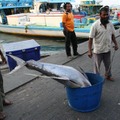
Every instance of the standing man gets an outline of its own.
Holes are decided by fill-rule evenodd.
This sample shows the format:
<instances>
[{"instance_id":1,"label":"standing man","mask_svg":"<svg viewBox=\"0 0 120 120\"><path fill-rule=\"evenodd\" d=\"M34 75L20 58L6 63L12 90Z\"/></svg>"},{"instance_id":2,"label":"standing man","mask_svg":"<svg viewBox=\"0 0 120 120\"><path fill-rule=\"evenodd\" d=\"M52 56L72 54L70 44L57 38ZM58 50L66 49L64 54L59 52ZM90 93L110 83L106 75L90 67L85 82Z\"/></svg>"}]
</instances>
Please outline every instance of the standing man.
<instances>
[{"instance_id":1,"label":"standing man","mask_svg":"<svg viewBox=\"0 0 120 120\"><path fill-rule=\"evenodd\" d=\"M65 45L66 53L68 57L71 56L71 50L70 45L72 42L73 54L74 56L79 55L77 51L77 41L76 36L74 30L74 19L73 15L71 11L72 9L72 5L68 2L64 4L64 7L65 11L62 17L63 28L64 28L63 32L65 36Z\"/></svg>"},{"instance_id":2,"label":"standing man","mask_svg":"<svg viewBox=\"0 0 120 120\"><path fill-rule=\"evenodd\" d=\"M115 46L114 47L115 50L118 50L118 46L117 42L115 38L115 30L113 25L109 20L109 12L107 8L106 7L102 7L100 10L100 19L98 20L92 25L89 37L88 50L89 48L88 55L91 59L92 56L93 55L94 58L94 72L96 73L100 73L100 66L102 61L103 61L105 68L106 73L105 74L105 78L108 80L113 80L111 72L111 67L110 69L111 60L110 62L111 57L111 53L110 51L111 47L111 43L113 42ZM92 55L92 45L93 43L93 53Z\"/></svg>"},{"instance_id":3,"label":"standing man","mask_svg":"<svg viewBox=\"0 0 120 120\"><path fill-rule=\"evenodd\" d=\"M0 70L0 120L4 120L5 116L6 117L3 111L3 106L11 105L12 103L12 102L6 99L5 96L3 85L3 78ZM3 64L7 63L6 62L6 61L0 49L0 54Z\"/></svg>"}]
</instances>

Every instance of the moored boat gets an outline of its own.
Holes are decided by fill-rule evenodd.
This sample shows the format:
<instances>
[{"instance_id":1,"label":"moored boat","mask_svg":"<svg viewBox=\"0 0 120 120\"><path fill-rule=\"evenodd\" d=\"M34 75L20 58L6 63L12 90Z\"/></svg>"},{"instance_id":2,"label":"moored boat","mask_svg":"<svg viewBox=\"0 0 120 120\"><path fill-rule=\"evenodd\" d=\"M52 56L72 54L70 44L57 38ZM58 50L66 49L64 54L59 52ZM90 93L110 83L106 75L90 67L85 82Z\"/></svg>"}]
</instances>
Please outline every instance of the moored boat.
<instances>
[{"instance_id":1,"label":"moored boat","mask_svg":"<svg viewBox=\"0 0 120 120\"><path fill-rule=\"evenodd\" d=\"M62 12L58 11L55 12L55 11L47 13L38 13L40 9L36 9L38 12L34 13L23 13L8 15L6 16L7 20L7 24L0 24L0 32L15 34L19 34L31 36L40 36L57 37L64 37L62 25L61 23L62 19ZM85 17L81 16L80 18L76 18L76 16L74 20L75 26L75 28L76 36L82 38L88 38L89 36L89 34L90 28L92 24L97 18L96 16L89 16ZM115 25L113 26L118 26L120 24L119 21L116 21L112 20L112 23ZM120 33L120 30L116 27L116 35L117 37ZM39 5L40 7L40 4Z\"/></svg>"}]
</instances>

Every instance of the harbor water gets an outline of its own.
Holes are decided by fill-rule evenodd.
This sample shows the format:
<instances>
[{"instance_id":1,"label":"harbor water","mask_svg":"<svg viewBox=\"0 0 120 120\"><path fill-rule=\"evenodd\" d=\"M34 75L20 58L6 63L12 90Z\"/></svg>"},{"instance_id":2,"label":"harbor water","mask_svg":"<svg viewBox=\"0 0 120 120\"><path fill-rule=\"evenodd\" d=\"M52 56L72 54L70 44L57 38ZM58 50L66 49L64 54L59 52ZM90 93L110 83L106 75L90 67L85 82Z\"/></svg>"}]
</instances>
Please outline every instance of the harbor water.
<instances>
[{"instance_id":1,"label":"harbor water","mask_svg":"<svg viewBox=\"0 0 120 120\"><path fill-rule=\"evenodd\" d=\"M65 49L65 45L64 38L57 38L41 37L26 36L18 35L14 35L2 33L0 33L0 44L3 43L7 43L21 41L33 39L41 46L41 54L42 56L55 54ZM86 40L78 40L78 43L84 42Z\"/></svg>"},{"instance_id":2,"label":"harbor water","mask_svg":"<svg viewBox=\"0 0 120 120\"><path fill-rule=\"evenodd\" d=\"M63 50L64 50L64 38L53 38L41 37L25 36L19 35L15 35L0 33L0 43L9 43L14 42L27 40L34 39L41 47L41 54L44 55L49 55L54 54Z\"/></svg>"}]
</instances>

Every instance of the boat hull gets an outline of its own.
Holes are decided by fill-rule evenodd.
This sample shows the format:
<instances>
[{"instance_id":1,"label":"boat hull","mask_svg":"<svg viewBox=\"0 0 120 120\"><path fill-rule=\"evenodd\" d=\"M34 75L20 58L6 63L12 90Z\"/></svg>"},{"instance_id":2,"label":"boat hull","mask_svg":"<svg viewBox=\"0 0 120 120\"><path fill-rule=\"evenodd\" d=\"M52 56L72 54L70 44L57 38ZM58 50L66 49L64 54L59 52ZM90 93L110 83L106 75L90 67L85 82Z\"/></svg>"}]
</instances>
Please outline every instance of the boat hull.
<instances>
[{"instance_id":1,"label":"boat hull","mask_svg":"<svg viewBox=\"0 0 120 120\"><path fill-rule=\"evenodd\" d=\"M30 26L27 28L24 26L16 26L4 25L0 25L0 32L12 34L16 34L32 36L40 36L55 37L64 37L63 30L63 28L59 28L45 27L40 27ZM75 32L76 32L76 36L79 37L88 38L89 35L89 30L87 30L88 32L85 33L83 30L83 32L78 29L76 29Z\"/></svg>"},{"instance_id":2,"label":"boat hull","mask_svg":"<svg viewBox=\"0 0 120 120\"><path fill-rule=\"evenodd\" d=\"M59 28L55 27L57 28L50 27L47 27L43 26L45 27L35 26L26 26L28 27L24 26L20 26L0 25L0 32L12 34L24 35L33 36L39 36L54 37L64 37L63 30L63 28ZM75 28L75 31L77 38L89 38L89 35L90 29L88 28L89 29L85 28L87 29L83 28ZM117 29L116 32L115 37L116 35L116 37L120 35L120 29Z\"/></svg>"}]
</instances>

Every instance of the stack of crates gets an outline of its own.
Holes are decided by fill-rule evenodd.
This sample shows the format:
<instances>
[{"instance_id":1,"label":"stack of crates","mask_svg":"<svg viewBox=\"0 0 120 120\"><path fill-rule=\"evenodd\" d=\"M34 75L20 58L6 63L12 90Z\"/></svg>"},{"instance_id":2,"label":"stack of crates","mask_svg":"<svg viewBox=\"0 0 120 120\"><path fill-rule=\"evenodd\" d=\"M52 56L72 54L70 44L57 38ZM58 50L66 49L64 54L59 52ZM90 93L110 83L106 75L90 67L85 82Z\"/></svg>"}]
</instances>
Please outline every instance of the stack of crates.
<instances>
[{"instance_id":1,"label":"stack of crates","mask_svg":"<svg viewBox=\"0 0 120 120\"><path fill-rule=\"evenodd\" d=\"M33 40L28 40L17 42L10 43L6 43L2 44L2 50L4 54L7 58L7 60L9 67L10 70L13 70L17 65L16 61L14 60L9 56L7 55L12 55L20 58L24 60L25 61L31 60L31 59L36 61L39 60L40 60L40 46L36 41L32 39Z\"/></svg>"}]
</instances>

